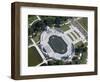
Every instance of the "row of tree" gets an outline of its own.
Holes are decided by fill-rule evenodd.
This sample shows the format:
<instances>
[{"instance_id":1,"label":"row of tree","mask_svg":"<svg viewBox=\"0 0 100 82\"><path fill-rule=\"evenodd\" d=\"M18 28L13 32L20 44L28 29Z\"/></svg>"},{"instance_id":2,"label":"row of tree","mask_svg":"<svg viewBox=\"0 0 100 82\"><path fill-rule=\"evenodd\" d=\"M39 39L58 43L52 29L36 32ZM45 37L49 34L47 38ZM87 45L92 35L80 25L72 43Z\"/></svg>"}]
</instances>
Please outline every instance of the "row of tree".
<instances>
[{"instance_id":1,"label":"row of tree","mask_svg":"<svg viewBox=\"0 0 100 82\"><path fill-rule=\"evenodd\" d=\"M67 18L65 17L60 17L46 16L40 16L42 20L36 22L31 26L32 27L28 29L28 35L31 35L33 33L37 34L35 33L46 30L46 26L52 27L52 25L55 25L55 27L60 27L60 24L67 20Z\"/></svg>"}]
</instances>

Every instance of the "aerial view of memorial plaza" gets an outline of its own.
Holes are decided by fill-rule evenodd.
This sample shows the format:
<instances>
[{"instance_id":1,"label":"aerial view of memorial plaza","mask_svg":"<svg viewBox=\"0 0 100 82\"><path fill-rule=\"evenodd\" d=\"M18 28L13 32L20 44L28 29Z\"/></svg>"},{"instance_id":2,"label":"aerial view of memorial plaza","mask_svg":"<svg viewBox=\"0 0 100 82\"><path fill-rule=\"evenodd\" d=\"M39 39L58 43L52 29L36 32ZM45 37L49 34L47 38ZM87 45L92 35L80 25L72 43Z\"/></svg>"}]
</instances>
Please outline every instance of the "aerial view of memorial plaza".
<instances>
[{"instance_id":1,"label":"aerial view of memorial plaza","mask_svg":"<svg viewBox=\"0 0 100 82\"><path fill-rule=\"evenodd\" d=\"M87 64L88 54L88 22L88 18L86 17L79 17L61 16L52 16L34 15L28 15L28 66L46 66L63 65L72 65Z\"/></svg>"}]
</instances>

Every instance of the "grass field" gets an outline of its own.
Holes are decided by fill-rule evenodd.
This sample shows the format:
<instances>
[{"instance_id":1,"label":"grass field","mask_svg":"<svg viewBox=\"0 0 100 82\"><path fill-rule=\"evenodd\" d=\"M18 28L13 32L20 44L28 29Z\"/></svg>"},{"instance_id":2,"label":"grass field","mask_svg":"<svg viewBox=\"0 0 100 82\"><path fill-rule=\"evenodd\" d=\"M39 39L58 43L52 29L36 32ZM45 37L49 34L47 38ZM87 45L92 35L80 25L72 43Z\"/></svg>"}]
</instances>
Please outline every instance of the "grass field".
<instances>
[{"instance_id":1,"label":"grass field","mask_svg":"<svg viewBox=\"0 0 100 82\"><path fill-rule=\"evenodd\" d=\"M28 40L28 46L33 44L33 43L29 37Z\"/></svg>"},{"instance_id":2,"label":"grass field","mask_svg":"<svg viewBox=\"0 0 100 82\"><path fill-rule=\"evenodd\" d=\"M28 48L28 66L36 66L37 65L43 61L40 55L35 47L30 47L32 48Z\"/></svg>"},{"instance_id":3,"label":"grass field","mask_svg":"<svg viewBox=\"0 0 100 82\"><path fill-rule=\"evenodd\" d=\"M32 23L33 21L37 19L38 18L34 15L28 15L28 24Z\"/></svg>"},{"instance_id":4,"label":"grass field","mask_svg":"<svg viewBox=\"0 0 100 82\"><path fill-rule=\"evenodd\" d=\"M65 24L61 26L61 30L65 31L64 32L70 29L69 26L70 25Z\"/></svg>"},{"instance_id":5,"label":"grass field","mask_svg":"<svg viewBox=\"0 0 100 82\"><path fill-rule=\"evenodd\" d=\"M79 42L75 44L76 49L77 47L82 45L83 43L84 42L80 41Z\"/></svg>"},{"instance_id":6,"label":"grass field","mask_svg":"<svg viewBox=\"0 0 100 82\"><path fill-rule=\"evenodd\" d=\"M82 18L77 21L83 26L86 31L88 31L88 19L86 18Z\"/></svg>"}]
</instances>

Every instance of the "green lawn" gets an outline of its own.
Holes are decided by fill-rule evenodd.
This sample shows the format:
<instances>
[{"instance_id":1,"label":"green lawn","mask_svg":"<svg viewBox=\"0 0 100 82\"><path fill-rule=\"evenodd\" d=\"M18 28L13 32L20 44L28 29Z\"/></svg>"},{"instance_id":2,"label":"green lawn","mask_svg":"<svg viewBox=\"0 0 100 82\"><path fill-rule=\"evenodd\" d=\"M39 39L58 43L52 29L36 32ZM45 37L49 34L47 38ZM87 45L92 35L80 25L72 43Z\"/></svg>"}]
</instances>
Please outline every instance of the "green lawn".
<instances>
[{"instance_id":1,"label":"green lawn","mask_svg":"<svg viewBox=\"0 0 100 82\"><path fill-rule=\"evenodd\" d=\"M88 46L88 42L87 42L83 44L86 46Z\"/></svg>"},{"instance_id":2,"label":"green lawn","mask_svg":"<svg viewBox=\"0 0 100 82\"><path fill-rule=\"evenodd\" d=\"M77 48L77 47L82 45L84 43L81 41L75 44L75 48Z\"/></svg>"},{"instance_id":3,"label":"green lawn","mask_svg":"<svg viewBox=\"0 0 100 82\"><path fill-rule=\"evenodd\" d=\"M69 27L70 26L65 24L61 26L61 30L65 31L64 32L70 29Z\"/></svg>"},{"instance_id":4,"label":"green lawn","mask_svg":"<svg viewBox=\"0 0 100 82\"><path fill-rule=\"evenodd\" d=\"M28 24L32 23L33 21L37 19L38 18L34 15L28 15Z\"/></svg>"},{"instance_id":5,"label":"green lawn","mask_svg":"<svg viewBox=\"0 0 100 82\"><path fill-rule=\"evenodd\" d=\"M77 47L82 45L83 43L84 42L80 41L79 42L75 44L75 48L77 48ZM88 43L86 43L88 42L84 43L84 46L87 47Z\"/></svg>"},{"instance_id":6,"label":"green lawn","mask_svg":"<svg viewBox=\"0 0 100 82\"><path fill-rule=\"evenodd\" d=\"M30 47L32 48L28 48L28 66L36 66L37 65L43 61L40 55L35 47Z\"/></svg>"},{"instance_id":7,"label":"green lawn","mask_svg":"<svg viewBox=\"0 0 100 82\"><path fill-rule=\"evenodd\" d=\"M32 45L33 43L29 37L28 40L28 45Z\"/></svg>"},{"instance_id":8,"label":"green lawn","mask_svg":"<svg viewBox=\"0 0 100 82\"><path fill-rule=\"evenodd\" d=\"M86 31L88 31L88 18L84 18L86 17L79 19L78 22L83 26Z\"/></svg>"}]
</instances>

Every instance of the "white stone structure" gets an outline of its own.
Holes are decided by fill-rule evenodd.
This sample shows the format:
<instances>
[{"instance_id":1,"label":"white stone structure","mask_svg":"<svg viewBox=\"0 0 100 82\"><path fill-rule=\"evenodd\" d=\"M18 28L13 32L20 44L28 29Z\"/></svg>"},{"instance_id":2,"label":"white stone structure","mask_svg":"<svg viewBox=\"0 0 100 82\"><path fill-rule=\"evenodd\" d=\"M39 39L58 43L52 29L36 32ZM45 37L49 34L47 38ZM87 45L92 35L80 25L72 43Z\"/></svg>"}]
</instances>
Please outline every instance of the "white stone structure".
<instances>
[{"instance_id":1,"label":"white stone structure","mask_svg":"<svg viewBox=\"0 0 100 82\"><path fill-rule=\"evenodd\" d=\"M56 30L57 29L52 29L48 28L46 32L45 30L41 35L40 41L41 49L44 54L50 56L48 57L52 58L59 60L62 60L63 57L67 57L69 58L65 61L71 60L74 55L73 47L72 42L68 36L63 33ZM55 52L54 51L50 45L48 44L50 36L51 37L52 36L55 35L61 37L67 45L67 51L63 54L62 54ZM44 49L47 51L42 50ZM61 44L61 46L62 46L62 45Z\"/></svg>"},{"instance_id":2,"label":"white stone structure","mask_svg":"<svg viewBox=\"0 0 100 82\"><path fill-rule=\"evenodd\" d=\"M79 43L78 42L82 41L84 43L87 42L86 38L85 37L77 28L78 28L72 25L70 26L70 29L65 32L64 32L64 34L69 35L72 37L73 40L71 40L73 44ZM73 32L74 36L72 35ZM76 36L76 38L75 37ZM76 39L77 38L77 39Z\"/></svg>"}]
</instances>

